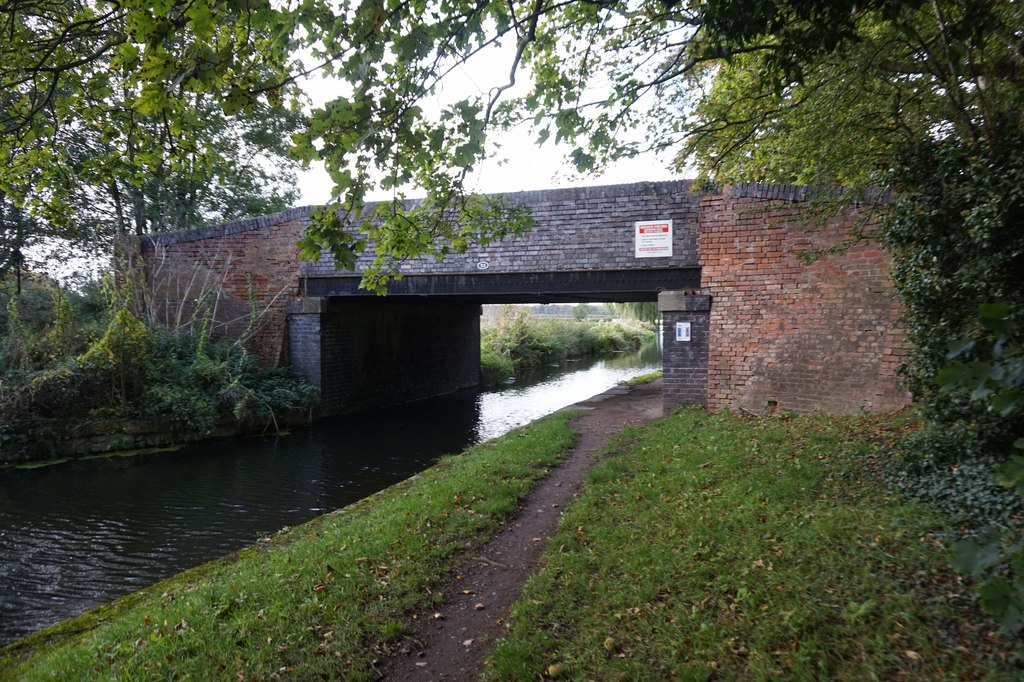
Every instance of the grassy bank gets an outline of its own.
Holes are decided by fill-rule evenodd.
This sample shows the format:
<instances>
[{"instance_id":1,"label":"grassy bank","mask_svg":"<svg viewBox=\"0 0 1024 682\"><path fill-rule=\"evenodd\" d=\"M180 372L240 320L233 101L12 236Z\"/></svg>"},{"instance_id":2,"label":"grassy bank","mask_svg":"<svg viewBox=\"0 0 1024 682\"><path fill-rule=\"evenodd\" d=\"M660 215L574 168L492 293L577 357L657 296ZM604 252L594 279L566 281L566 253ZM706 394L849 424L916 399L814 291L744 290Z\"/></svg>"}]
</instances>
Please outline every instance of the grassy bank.
<instances>
[{"instance_id":1,"label":"grassy bank","mask_svg":"<svg viewBox=\"0 0 1024 682\"><path fill-rule=\"evenodd\" d=\"M448 581L463 551L493 532L535 481L571 447L574 437L564 413L523 428L457 456L447 458L419 476L349 508L270 538L230 559L211 564L25 639L0 652L0 679L38 680L259 679L373 679L372 661L383 644L400 636L407 615L433 606L433 591Z\"/></svg>"},{"instance_id":2,"label":"grassy bank","mask_svg":"<svg viewBox=\"0 0 1024 682\"><path fill-rule=\"evenodd\" d=\"M619 382L621 385L632 386L650 383L658 379L663 377L663 370L659 370L634 377L630 379Z\"/></svg>"},{"instance_id":3,"label":"grassy bank","mask_svg":"<svg viewBox=\"0 0 1024 682\"><path fill-rule=\"evenodd\" d=\"M481 329L481 369L485 384L497 382L520 371L564 360L615 351L635 350L655 340L655 333L644 323L629 320L592 322L584 321L532 318L527 312L510 309L502 316Z\"/></svg>"},{"instance_id":4,"label":"grassy bank","mask_svg":"<svg viewBox=\"0 0 1024 682\"><path fill-rule=\"evenodd\" d=\"M593 470L581 498L566 512L559 534L551 540L542 572L533 578L513 613L510 632L491 657L490 679L712 680L831 679L1015 679L999 658L1014 646L991 636L991 625L973 609L971 591L949 572L947 554L930 534L940 520L926 507L903 504L884 493L864 459L892 437L892 417L759 419L687 410L662 422L624 434L613 446L616 454Z\"/></svg>"}]
</instances>

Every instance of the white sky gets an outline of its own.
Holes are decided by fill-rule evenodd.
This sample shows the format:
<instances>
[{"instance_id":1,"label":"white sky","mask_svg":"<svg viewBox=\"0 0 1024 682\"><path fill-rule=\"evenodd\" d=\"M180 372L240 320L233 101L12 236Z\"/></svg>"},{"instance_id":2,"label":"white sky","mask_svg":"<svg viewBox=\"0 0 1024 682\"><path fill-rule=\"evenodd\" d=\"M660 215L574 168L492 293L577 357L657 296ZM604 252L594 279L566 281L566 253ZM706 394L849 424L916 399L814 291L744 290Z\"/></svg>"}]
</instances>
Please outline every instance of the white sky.
<instances>
[{"instance_id":1,"label":"white sky","mask_svg":"<svg viewBox=\"0 0 1024 682\"><path fill-rule=\"evenodd\" d=\"M529 139L517 141L516 136L502 135L500 139L509 156L508 163L500 166L496 160L487 160L475 175L474 190L485 193L498 193L586 186L680 179L684 176L667 169L668 162L651 155L619 161L600 175L575 176L570 164L565 161L565 151L557 151L552 143L539 148ZM319 205L330 200L332 185L328 175L321 165L300 173L301 205Z\"/></svg>"},{"instance_id":2,"label":"white sky","mask_svg":"<svg viewBox=\"0 0 1024 682\"><path fill-rule=\"evenodd\" d=\"M572 148L567 145L554 145L553 138L540 147L534 143L535 134L525 129L506 132L489 132L489 145L499 144L498 157L486 160L470 180L472 190L487 193L509 192L678 179L685 177L669 169L671 153L660 156L652 154L619 161L600 174L577 175L566 159ZM492 88L505 84L512 51L506 48L496 48L480 54L469 63L451 74L444 82L444 89L434 98L437 112L445 104L467 97L487 93ZM321 204L330 200L332 186L329 177L321 165L302 173L299 178L302 204ZM315 105L322 105L340 91L337 83L314 76L305 83L305 88ZM515 87L505 92L504 98L526 94L530 74L519 73ZM380 199L386 195L378 194L367 198ZM427 110L431 103L424 103Z\"/></svg>"}]
</instances>

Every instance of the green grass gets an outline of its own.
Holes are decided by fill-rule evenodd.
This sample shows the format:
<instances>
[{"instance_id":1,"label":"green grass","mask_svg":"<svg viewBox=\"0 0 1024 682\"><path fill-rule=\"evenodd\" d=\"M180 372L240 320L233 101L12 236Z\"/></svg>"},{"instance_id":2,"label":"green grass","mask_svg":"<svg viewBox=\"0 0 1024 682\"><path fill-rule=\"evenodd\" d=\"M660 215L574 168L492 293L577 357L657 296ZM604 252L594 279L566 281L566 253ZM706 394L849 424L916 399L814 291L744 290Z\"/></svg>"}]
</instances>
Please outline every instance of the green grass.
<instances>
[{"instance_id":1,"label":"green grass","mask_svg":"<svg viewBox=\"0 0 1024 682\"><path fill-rule=\"evenodd\" d=\"M619 382L620 385L626 385L628 386L645 384L650 383L662 377L663 375L663 370L658 370L656 371L637 376L630 379Z\"/></svg>"},{"instance_id":2,"label":"green grass","mask_svg":"<svg viewBox=\"0 0 1024 682\"><path fill-rule=\"evenodd\" d=\"M947 556L930 534L943 520L925 506L904 504L886 494L867 464L908 421L899 416L753 418L685 410L659 422L625 432L609 446L612 456L597 466L549 546L543 567L513 611L508 635L492 655L485 675L493 679L724 680L1015 679L999 658L1014 647L991 636L992 624L973 610L970 589L949 572ZM351 507L274 536L230 558L205 566L34 635L0 652L0 679L146 680L151 679L373 679L371 660L404 634L409 615L437 607L436 597L467 549L491 534L531 486L574 441L564 413L439 463L428 472Z\"/></svg>"},{"instance_id":3,"label":"green grass","mask_svg":"<svg viewBox=\"0 0 1024 682\"><path fill-rule=\"evenodd\" d=\"M290 679L372 679L371 662L385 643L402 635L408 615L431 606L464 552L496 530L533 483L571 447L575 436L567 424L572 414L559 414L442 461L422 474L347 509L281 533L226 560L207 565L15 643L0 652L0 679L36 680L269 679L285 675Z\"/></svg>"},{"instance_id":4,"label":"green grass","mask_svg":"<svg viewBox=\"0 0 1024 682\"><path fill-rule=\"evenodd\" d=\"M664 680L822 680L1014 678L996 659L1013 646L989 637L990 624L970 608L969 589L949 573L946 554L929 533L939 519L926 507L903 504L887 495L864 465L865 457L890 438L903 417L809 418L753 418L686 410L655 424L626 432L613 444L615 455L594 468L579 499L568 509L544 559L543 566L513 610L509 632L490 657L487 676L492 679Z\"/></svg>"}]
</instances>

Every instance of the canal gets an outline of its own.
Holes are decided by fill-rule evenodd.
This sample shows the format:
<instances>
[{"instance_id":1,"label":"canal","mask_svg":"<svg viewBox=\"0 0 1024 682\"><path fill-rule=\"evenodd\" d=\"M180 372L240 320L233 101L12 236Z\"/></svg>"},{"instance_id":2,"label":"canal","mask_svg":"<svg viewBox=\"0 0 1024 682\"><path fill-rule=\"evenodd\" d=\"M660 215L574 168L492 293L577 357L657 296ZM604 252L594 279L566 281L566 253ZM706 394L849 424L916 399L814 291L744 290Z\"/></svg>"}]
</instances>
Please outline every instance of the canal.
<instances>
[{"instance_id":1,"label":"canal","mask_svg":"<svg viewBox=\"0 0 1024 682\"><path fill-rule=\"evenodd\" d=\"M661 368L660 350L652 346L638 352L553 366L497 388L467 391L394 408L321 421L287 435L216 441L193 445L178 451L125 458L113 457L37 468L0 470L0 645L254 542L282 528L296 525L351 503L421 471L443 454L453 453L603 391L623 380Z\"/></svg>"}]
</instances>

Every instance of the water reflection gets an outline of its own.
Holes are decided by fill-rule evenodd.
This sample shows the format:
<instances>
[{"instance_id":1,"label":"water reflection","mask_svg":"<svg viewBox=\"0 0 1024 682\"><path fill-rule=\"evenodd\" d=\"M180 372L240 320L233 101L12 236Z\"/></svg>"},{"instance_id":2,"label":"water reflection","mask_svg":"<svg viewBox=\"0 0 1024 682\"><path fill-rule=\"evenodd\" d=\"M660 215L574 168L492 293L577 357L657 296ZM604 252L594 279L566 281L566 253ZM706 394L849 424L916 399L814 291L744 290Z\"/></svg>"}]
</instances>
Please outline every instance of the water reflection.
<instances>
[{"instance_id":1,"label":"water reflection","mask_svg":"<svg viewBox=\"0 0 1024 682\"><path fill-rule=\"evenodd\" d=\"M478 398L479 424L476 433L479 440L493 438L537 418L600 393L624 380L661 368L660 348L652 346L635 353L625 353L606 359L592 359L575 363L564 363L558 372L525 376L518 383L493 391L481 392Z\"/></svg>"},{"instance_id":2,"label":"water reflection","mask_svg":"<svg viewBox=\"0 0 1024 682\"><path fill-rule=\"evenodd\" d=\"M198 444L176 452L139 457L92 460L30 470L0 470L0 644L234 550L283 527L299 524L327 511L342 507L422 470L442 454L455 452L614 386L619 381L660 367L660 356L656 347L603 360L570 363L495 389L463 392L396 408L326 420L285 437L263 437Z\"/></svg>"}]
</instances>

